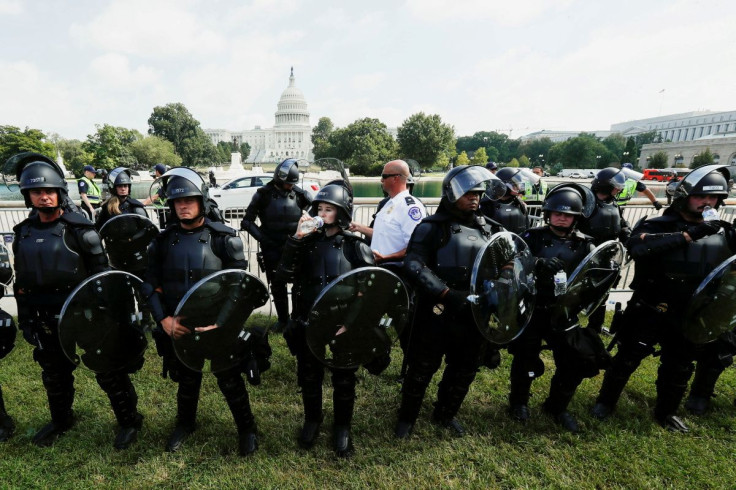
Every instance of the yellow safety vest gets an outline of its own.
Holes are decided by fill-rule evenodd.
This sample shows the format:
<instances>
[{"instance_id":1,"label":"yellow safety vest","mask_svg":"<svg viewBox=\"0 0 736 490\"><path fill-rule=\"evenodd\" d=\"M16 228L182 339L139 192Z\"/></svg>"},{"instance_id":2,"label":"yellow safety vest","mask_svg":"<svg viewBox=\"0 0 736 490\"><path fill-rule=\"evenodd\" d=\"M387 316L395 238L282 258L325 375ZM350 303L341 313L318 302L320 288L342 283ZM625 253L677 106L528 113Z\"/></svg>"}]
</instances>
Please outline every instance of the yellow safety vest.
<instances>
[{"instance_id":1,"label":"yellow safety vest","mask_svg":"<svg viewBox=\"0 0 736 490\"><path fill-rule=\"evenodd\" d=\"M90 204L99 204L101 201L101 190L99 186L93 181L85 176L79 179L87 183L88 189L86 194Z\"/></svg>"}]
</instances>

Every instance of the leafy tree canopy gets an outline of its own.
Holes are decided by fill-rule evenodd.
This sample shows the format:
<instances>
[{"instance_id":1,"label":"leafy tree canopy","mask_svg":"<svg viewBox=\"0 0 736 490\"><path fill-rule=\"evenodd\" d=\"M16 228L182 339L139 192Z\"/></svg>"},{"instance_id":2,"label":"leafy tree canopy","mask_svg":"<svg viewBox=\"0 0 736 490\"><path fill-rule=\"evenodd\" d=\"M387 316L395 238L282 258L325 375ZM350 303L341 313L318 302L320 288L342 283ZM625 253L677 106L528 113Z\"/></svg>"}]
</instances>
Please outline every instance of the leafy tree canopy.
<instances>
[{"instance_id":1,"label":"leafy tree canopy","mask_svg":"<svg viewBox=\"0 0 736 490\"><path fill-rule=\"evenodd\" d=\"M422 111L409 117L398 129L397 138L401 154L408 158L416 159L421 167L429 168L435 165L441 155L454 156L456 143L454 129L451 125L443 123L439 115L426 115Z\"/></svg>"},{"instance_id":2,"label":"leafy tree canopy","mask_svg":"<svg viewBox=\"0 0 736 490\"><path fill-rule=\"evenodd\" d=\"M329 157L338 158L347 164L357 174L365 174L371 166L378 163L382 164L396 158L398 151L398 145L389 133L385 124L377 119L365 118L355 121L346 127L335 130L330 134L328 141L331 149Z\"/></svg>"},{"instance_id":3,"label":"leafy tree canopy","mask_svg":"<svg viewBox=\"0 0 736 490\"><path fill-rule=\"evenodd\" d=\"M119 166L132 167L136 167L137 162L130 149L130 144L144 137L137 130L118 127L107 124L95 126L97 130L94 134L88 135L86 140L82 145L83 150L91 154L92 156L93 165L98 168L102 168L110 170Z\"/></svg>"},{"instance_id":4,"label":"leafy tree canopy","mask_svg":"<svg viewBox=\"0 0 736 490\"><path fill-rule=\"evenodd\" d=\"M216 148L201 128L199 121L195 119L182 103L171 103L164 106L155 107L148 121L149 128L148 133L159 136L173 143L176 152L182 159L183 164L187 166L207 165L216 159Z\"/></svg>"},{"instance_id":5,"label":"leafy tree canopy","mask_svg":"<svg viewBox=\"0 0 736 490\"><path fill-rule=\"evenodd\" d=\"M470 160L467 155L468 154L464 151L463 151L457 156L455 164L457 166L465 165L469 165L470 164Z\"/></svg>"},{"instance_id":6,"label":"leafy tree canopy","mask_svg":"<svg viewBox=\"0 0 736 490\"><path fill-rule=\"evenodd\" d=\"M486 153L485 148L481 147L476 150L471 161L472 164L483 165L488 162L488 158Z\"/></svg>"},{"instance_id":7,"label":"leafy tree canopy","mask_svg":"<svg viewBox=\"0 0 736 490\"><path fill-rule=\"evenodd\" d=\"M651 156L648 160L648 168L657 169L662 169L667 168L668 160L668 154L664 151L658 151Z\"/></svg>"},{"instance_id":8,"label":"leafy tree canopy","mask_svg":"<svg viewBox=\"0 0 736 490\"><path fill-rule=\"evenodd\" d=\"M131 153L137 161L138 169L149 169L159 162L170 167L180 166L182 162L181 156L177 155L171 142L155 135L151 135L131 143L130 148Z\"/></svg>"},{"instance_id":9,"label":"leafy tree canopy","mask_svg":"<svg viewBox=\"0 0 736 490\"><path fill-rule=\"evenodd\" d=\"M23 130L14 126L0 126L0 165L4 164L6 160L18 153L27 151L40 153L52 158L56 158L56 154L54 145L46 140L46 136L41 130L33 129L27 127Z\"/></svg>"},{"instance_id":10,"label":"leafy tree canopy","mask_svg":"<svg viewBox=\"0 0 736 490\"><path fill-rule=\"evenodd\" d=\"M334 125L329 117L321 117L316 125L313 129L311 137L315 159L329 157L331 147L329 141L330 136L334 130Z\"/></svg>"}]
</instances>

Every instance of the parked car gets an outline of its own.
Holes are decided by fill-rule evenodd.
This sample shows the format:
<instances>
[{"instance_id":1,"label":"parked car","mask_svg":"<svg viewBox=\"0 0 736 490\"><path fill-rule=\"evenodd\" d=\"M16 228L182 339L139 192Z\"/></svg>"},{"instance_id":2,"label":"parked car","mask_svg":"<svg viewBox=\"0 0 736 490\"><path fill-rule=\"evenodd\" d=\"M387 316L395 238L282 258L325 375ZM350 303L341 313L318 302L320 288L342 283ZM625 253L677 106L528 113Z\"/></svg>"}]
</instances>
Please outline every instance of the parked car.
<instances>
[{"instance_id":1,"label":"parked car","mask_svg":"<svg viewBox=\"0 0 736 490\"><path fill-rule=\"evenodd\" d=\"M210 190L210 194L220 209L224 211L228 208L246 208L249 204L253 196L258 188L266 184L272 180L272 175L260 174L240 177L229 181L220 187L216 188Z\"/></svg>"},{"instance_id":2,"label":"parked car","mask_svg":"<svg viewBox=\"0 0 736 490\"><path fill-rule=\"evenodd\" d=\"M580 179L585 177L579 172L574 172L570 174L570 178Z\"/></svg>"}]
</instances>

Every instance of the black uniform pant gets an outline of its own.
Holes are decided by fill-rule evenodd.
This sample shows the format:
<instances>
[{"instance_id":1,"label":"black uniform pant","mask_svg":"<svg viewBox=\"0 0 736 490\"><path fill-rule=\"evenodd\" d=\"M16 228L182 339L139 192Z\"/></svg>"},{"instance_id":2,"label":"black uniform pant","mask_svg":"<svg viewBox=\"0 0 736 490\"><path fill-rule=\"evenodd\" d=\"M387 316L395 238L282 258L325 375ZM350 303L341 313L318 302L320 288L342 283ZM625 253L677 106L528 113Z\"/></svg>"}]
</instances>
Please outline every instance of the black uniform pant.
<instances>
[{"instance_id":1,"label":"black uniform pant","mask_svg":"<svg viewBox=\"0 0 736 490\"><path fill-rule=\"evenodd\" d=\"M698 348L696 355L696 366L693 380L690 391L690 397L699 398L710 398L714 395L716 382L725 369L733 364L733 359L736 352L736 333L730 331L723 334L714 341Z\"/></svg>"},{"instance_id":2,"label":"black uniform pant","mask_svg":"<svg viewBox=\"0 0 736 490\"><path fill-rule=\"evenodd\" d=\"M203 374L187 367L177 358L167 360L170 377L178 383L177 400L177 425L188 427L193 429L196 424L196 415ZM225 399L232 414L239 433L253 431L255 427L255 421L251 408L245 382L242 376L241 367L239 366L215 373L219 388ZM172 348L171 355L175 355Z\"/></svg>"},{"instance_id":3,"label":"black uniform pant","mask_svg":"<svg viewBox=\"0 0 736 490\"><path fill-rule=\"evenodd\" d=\"M276 273L282 254L282 247L273 247L275 248L262 250L267 279L270 286L274 307L277 313L278 321L284 323L289 322L289 304L287 288L287 283L277 277Z\"/></svg>"},{"instance_id":4,"label":"black uniform pant","mask_svg":"<svg viewBox=\"0 0 736 490\"><path fill-rule=\"evenodd\" d=\"M438 393L433 416L435 420L448 421L456 415L469 390L478 370L485 343L472 318L469 308L458 314L446 310L442 315L433 315L430 304L419 304L417 308L415 327L412 338L408 370L403 384L401 404L398 415L399 421L413 424L417 419L426 390L432 378L439 369L444 356L446 364L438 389Z\"/></svg>"},{"instance_id":5,"label":"black uniform pant","mask_svg":"<svg viewBox=\"0 0 736 490\"><path fill-rule=\"evenodd\" d=\"M539 308L534 313L529 324L522 334L510 344L508 350L513 356L511 367L510 380L511 385L509 399L510 405L528 405L532 381L543 374L545 369L540 355L543 339L552 351L556 368L551 383L549 396L544 404L546 410L554 415L565 411L577 388L586 376L582 367L582 362L577 352L569 347L565 339L566 333L561 331L553 331L549 321L549 315L545 309Z\"/></svg>"},{"instance_id":6,"label":"black uniform pant","mask_svg":"<svg viewBox=\"0 0 736 490\"><path fill-rule=\"evenodd\" d=\"M678 327L685 312L671 308L666 312L661 312L652 306L644 302L635 294L630 301L624 314L621 329L616 335L619 343L618 351L605 375L597 402L614 407L630 377L646 357L654 353L654 345L659 344L661 348L660 363L656 384L657 390L657 400L655 408L655 416L660 419L675 413L683 397L694 368L693 362L697 353L696 346L683 337Z\"/></svg>"}]
</instances>

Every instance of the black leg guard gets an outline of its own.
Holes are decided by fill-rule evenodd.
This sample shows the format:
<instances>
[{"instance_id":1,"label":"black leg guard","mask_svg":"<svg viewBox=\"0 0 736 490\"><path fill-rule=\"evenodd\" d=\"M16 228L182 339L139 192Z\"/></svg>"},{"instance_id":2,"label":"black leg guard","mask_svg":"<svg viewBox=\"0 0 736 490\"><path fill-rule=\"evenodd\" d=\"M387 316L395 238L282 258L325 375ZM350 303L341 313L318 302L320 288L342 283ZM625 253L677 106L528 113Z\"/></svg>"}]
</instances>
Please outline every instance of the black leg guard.
<instances>
[{"instance_id":1,"label":"black leg guard","mask_svg":"<svg viewBox=\"0 0 736 490\"><path fill-rule=\"evenodd\" d=\"M425 360L414 360L409 366L406 378L403 385L402 394L402 399L398 415L399 422L406 422L413 425L417 419L426 390L434 374L439 366L439 362L435 363Z\"/></svg>"},{"instance_id":2,"label":"black leg guard","mask_svg":"<svg viewBox=\"0 0 736 490\"><path fill-rule=\"evenodd\" d=\"M177 426L185 426L190 427L192 431L196 424L196 416L202 379L202 373L198 373L190 370L182 370L177 393Z\"/></svg>"},{"instance_id":3,"label":"black leg guard","mask_svg":"<svg viewBox=\"0 0 736 490\"><path fill-rule=\"evenodd\" d=\"M446 367L443 377L438 387L437 403L436 403L432 418L437 421L448 421L455 417L467 394L470 386L476 376L476 370L464 369L451 364Z\"/></svg>"},{"instance_id":4,"label":"black leg guard","mask_svg":"<svg viewBox=\"0 0 736 490\"><path fill-rule=\"evenodd\" d=\"M617 403L628 381L640 364L643 359L652 353L652 348L641 344L641 348L629 348L625 345L620 346L619 351L613 359L611 365L606 371L600 392L595 403L604 405L612 410Z\"/></svg>"},{"instance_id":5,"label":"black leg guard","mask_svg":"<svg viewBox=\"0 0 736 490\"><path fill-rule=\"evenodd\" d=\"M249 397L247 391L244 380L240 374L230 371L216 374L218 386L224 396L232 414L239 433L254 431L255 426L255 422L249 401Z\"/></svg>"},{"instance_id":6,"label":"black leg guard","mask_svg":"<svg viewBox=\"0 0 736 490\"><path fill-rule=\"evenodd\" d=\"M322 409L322 389L324 374L324 367L308 350L306 346L298 357L297 370L298 383L302 391L302 397L304 408L305 421L321 421L323 416Z\"/></svg>"},{"instance_id":7,"label":"black leg guard","mask_svg":"<svg viewBox=\"0 0 736 490\"><path fill-rule=\"evenodd\" d=\"M116 373L100 373L96 374L96 379L98 384L108 396L110 403L119 425L122 427L131 427L139 423L139 414L137 410L138 397L128 374L118 372Z\"/></svg>"},{"instance_id":8,"label":"black leg guard","mask_svg":"<svg viewBox=\"0 0 736 490\"><path fill-rule=\"evenodd\" d=\"M347 426L351 425L356 394L355 386L356 382L355 370L339 369L334 369L332 374L333 392L334 424L337 425Z\"/></svg>"},{"instance_id":9,"label":"black leg guard","mask_svg":"<svg viewBox=\"0 0 736 490\"><path fill-rule=\"evenodd\" d=\"M556 372L551 381L550 392L548 397L544 403L544 410L553 415L558 415L565 412L576 391L577 387L581 384L582 378L568 375L566 376L558 371Z\"/></svg>"},{"instance_id":10,"label":"black leg guard","mask_svg":"<svg viewBox=\"0 0 736 490\"><path fill-rule=\"evenodd\" d=\"M52 371L48 370L44 367L42 374L42 379L47 395L52 422L58 425L68 425L69 421L73 418L72 411L72 406L75 392L73 383L74 379L71 370L67 371Z\"/></svg>"},{"instance_id":11,"label":"black leg guard","mask_svg":"<svg viewBox=\"0 0 736 490\"><path fill-rule=\"evenodd\" d=\"M8 440L13 434L15 429L15 425L13 419L9 415L6 410L3 397L1 387L0 389L0 442L4 442Z\"/></svg>"},{"instance_id":12,"label":"black leg guard","mask_svg":"<svg viewBox=\"0 0 736 490\"><path fill-rule=\"evenodd\" d=\"M656 383L657 389L657 401L655 407L655 416L660 423L669 415L675 414L684 396L688 382L693 372L694 368L692 363L688 364L681 363L674 365L668 365L663 361L658 371L658 378Z\"/></svg>"},{"instance_id":13,"label":"black leg guard","mask_svg":"<svg viewBox=\"0 0 736 490\"><path fill-rule=\"evenodd\" d=\"M289 321L289 305L287 289L287 284L277 280L271 282L271 290L273 297L273 302L279 322L283 322L284 324Z\"/></svg>"}]
</instances>

